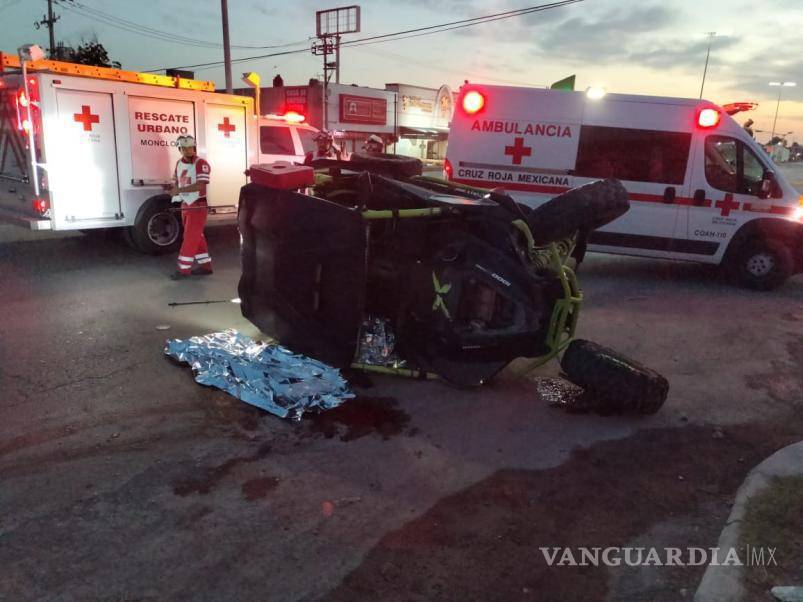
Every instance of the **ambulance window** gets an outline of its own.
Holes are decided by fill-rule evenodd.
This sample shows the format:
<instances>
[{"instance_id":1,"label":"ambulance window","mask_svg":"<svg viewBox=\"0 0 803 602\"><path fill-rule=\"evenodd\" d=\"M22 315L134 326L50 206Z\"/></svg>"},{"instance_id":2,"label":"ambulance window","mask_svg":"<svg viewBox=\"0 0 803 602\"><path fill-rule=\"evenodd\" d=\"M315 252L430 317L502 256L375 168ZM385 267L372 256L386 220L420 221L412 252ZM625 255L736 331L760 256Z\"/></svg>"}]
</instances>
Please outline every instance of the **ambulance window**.
<instances>
[{"instance_id":1,"label":"ambulance window","mask_svg":"<svg viewBox=\"0 0 803 602\"><path fill-rule=\"evenodd\" d=\"M685 133L595 126L583 126L581 129L575 175L583 177L603 178L612 177L623 180L672 184L682 184L684 181L692 134Z\"/></svg>"},{"instance_id":2,"label":"ambulance window","mask_svg":"<svg viewBox=\"0 0 803 602\"><path fill-rule=\"evenodd\" d=\"M756 156L748 147L742 145L744 162L744 178L748 193L758 195L764 176L765 169Z\"/></svg>"},{"instance_id":3,"label":"ambulance window","mask_svg":"<svg viewBox=\"0 0 803 602\"><path fill-rule=\"evenodd\" d=\"M758 196L761 188L765 167L754 153L740 141L733 138L722 136L707 136L705 144L705 173L707 182L712 186L723 191Z\"/></svg>"},{"instance_id":4,"label":"ambulance window","mask_svg":"<svg viewBox=\"0 0 803 602\"><path fill-rule=\"evenodd\" d=\"M317 145L314 141L314 137L317 133L316 131L302 128L298 128L296 131L299 135L304 153L313 152L317 149Z\"/></svg>"},{"instance_id":5,"label":"ambulance window","mask_svg":"<svg viewBox=\"0 0 803 602\"><path fill-rule=\"evenodd\" d=\"M262 154L296 155L293 141L289 127L277 126L262 126L260 129L260 146Z\"/></svg>"}]
</instances>

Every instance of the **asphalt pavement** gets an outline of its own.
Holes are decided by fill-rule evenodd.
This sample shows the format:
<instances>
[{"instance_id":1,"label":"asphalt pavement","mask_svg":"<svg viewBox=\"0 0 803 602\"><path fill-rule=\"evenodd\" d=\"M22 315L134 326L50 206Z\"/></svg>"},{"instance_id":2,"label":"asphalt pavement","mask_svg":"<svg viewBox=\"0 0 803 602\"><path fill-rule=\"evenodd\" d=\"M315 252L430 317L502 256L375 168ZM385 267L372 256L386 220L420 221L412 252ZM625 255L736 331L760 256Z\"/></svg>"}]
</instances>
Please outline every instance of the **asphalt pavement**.
<instances>
[{"instance_id":1,"label":"asphalt pavement","mask_svg":"<svg viewBox=\"0 0 803 602\"><path fill-rule=\"evenodd\" d=\"M215 275L183 282L169 281L175 258L140 256L114 240L80 235L10 241L6 230L0 249L0 392L0 599L319 599L340 585L384 535L426 513L433 505L504 469L542 471L562 465L575 449L625 439L643 430L783 422L800 403L803 321L803 278L799 275L775 292L761 293L733 287L706 266L591 254L579 273L586 298L578 335L618 349L666 375L671 385L668 402L656 416L644 417L573 415L551 406L538 390L539 379L558 376L556 362L532 372L526 361L515 362L493 384L478 390L456 389L445 384L373 376L370 388L356 387L364 411L329 422L288 422L258 411L218 391L194 383L190 370L163 357L164 341L232 328L259 337L235 303L239 273L238 236L230 227L209 229ZM215 301L211 304L170 307L168 302ZM528 554L547 542L529 542Z\"/></svg>"}]
</instances>

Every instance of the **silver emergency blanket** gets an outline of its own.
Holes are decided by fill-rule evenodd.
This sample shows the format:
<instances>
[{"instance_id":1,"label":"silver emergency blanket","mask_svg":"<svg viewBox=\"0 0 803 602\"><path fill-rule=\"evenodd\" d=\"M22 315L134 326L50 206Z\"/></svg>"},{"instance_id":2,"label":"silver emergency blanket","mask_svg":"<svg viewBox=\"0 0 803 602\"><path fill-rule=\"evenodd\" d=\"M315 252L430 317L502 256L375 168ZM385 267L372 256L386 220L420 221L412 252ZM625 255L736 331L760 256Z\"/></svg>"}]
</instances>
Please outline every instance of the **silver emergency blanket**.
<instances>
[{"instance_id":1,"label":"silver emergency blanket","mask_svg":"<svg viewBox=\"0 0 803 602\"><path fill-rule=\"evenodd\" d=\"M300 419L304 412L333 409L354 396L338 370L316 360L294 353L280 345L257 342L235 330L229 329L222 332L193 337L187 340L169 339L164 350L168 356L190 365L198 383L219 388L245 402L284 418Z\"/></svg>"}]
</instances>

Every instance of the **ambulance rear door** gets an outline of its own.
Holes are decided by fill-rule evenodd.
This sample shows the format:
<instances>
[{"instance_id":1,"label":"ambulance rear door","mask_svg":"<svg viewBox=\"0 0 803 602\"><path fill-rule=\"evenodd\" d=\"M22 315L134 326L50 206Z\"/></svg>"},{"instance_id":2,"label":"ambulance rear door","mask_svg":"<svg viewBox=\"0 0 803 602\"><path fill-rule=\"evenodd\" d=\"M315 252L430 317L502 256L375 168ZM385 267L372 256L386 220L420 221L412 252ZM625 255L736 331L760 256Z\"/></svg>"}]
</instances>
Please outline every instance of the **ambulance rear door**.
<instances>
[{"instance_id":1,"label":"ambulance rear door","mask_svg":"<svg viewBox=\"0 0 803 602\"><path fill-rule=\"evenodd\" d=\"M246 126L246 105L231 105L207 103L205 107L205 138L206 154L202 156L209 162L211 169L211 177L207 193L209 206L228 206L237 205L240 189L246 182L245 172L248 166Z\"/></svg>"},{"instance_id":2,"label":"ambulance rear door","mask_svg":"<svg viewBox=\"0 0 803 602\"><path fill-rule=\"evenodd\" d=\"M630 209L623 216L589 235L589 250L658 257L673 257L684 241L686 213L680 209L691 202L689 188L690 153L692 140L691 125L693 117L693 107L668 103L657 98L655 102L628 98L607 98L587 100L579 141L577 160L574 173L578 184L604 178L615 178L622 181L629 193Z\"/></svg>"},{"instance_id":3,"label":"ambulance rear door","mask_svg":"<svg viewBox=\"0 0 803 602\"><path fill-rule=\"evenodd\" d=\"M47 161L49 185L55 229L79 229L105 222L113 222L121 219L121 210L115 132L115 120L111 93L57 88L56 93L57 119L49 123L47 135Z\"/></svg>"},{"instance_id":4,"label":"ambulance rear door","mask_svg":"<svg viewBox=\"0 0 803 602\"><path fill-rule=\"evenodd\" d=\"M454 181L484 188L502 188L521 202L533 206L541 203L573 186L571 172L574 168L584 95L577 93L497 86L484 86L470 84L462 88L450 129L447 157Z\"/></svg>"}]
</instances>

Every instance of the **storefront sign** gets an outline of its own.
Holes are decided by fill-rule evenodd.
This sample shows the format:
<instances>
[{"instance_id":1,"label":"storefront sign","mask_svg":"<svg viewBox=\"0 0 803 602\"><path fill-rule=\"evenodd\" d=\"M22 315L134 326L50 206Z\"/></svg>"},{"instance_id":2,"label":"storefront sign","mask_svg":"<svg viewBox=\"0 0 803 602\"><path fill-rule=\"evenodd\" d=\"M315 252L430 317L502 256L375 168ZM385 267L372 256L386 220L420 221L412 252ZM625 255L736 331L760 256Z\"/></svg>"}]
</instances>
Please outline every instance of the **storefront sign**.
<instances>
[{"instance_id":1,"label":"storefront sign","mask_svg":"<svg viewBox=\"0 0 803 602\"><path fill-rule=\"evenodd\" d=\"M339 97L340 121L344 123L379 125L385 125L387 122L387 100L383 98L375 98L341 94Z\"/></svg>"},{"instance_id":2,"label":"storefront sign","mask_svg":"<svg viewBox=\"0 0 803 602\"><path fill-rule=\"evenodd\" d=\"M295 112L304 115L308 114L307 108L308 106L308 86L289 86L285 88L285 107L284 112Z\"/></svg>"}]
</instances>

